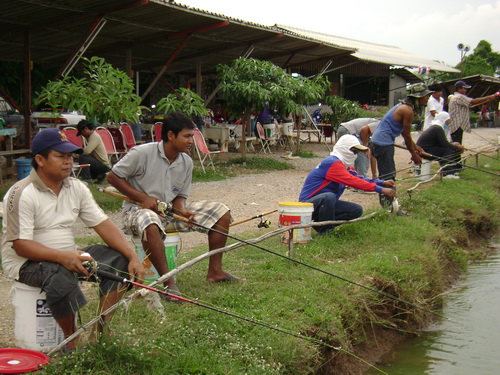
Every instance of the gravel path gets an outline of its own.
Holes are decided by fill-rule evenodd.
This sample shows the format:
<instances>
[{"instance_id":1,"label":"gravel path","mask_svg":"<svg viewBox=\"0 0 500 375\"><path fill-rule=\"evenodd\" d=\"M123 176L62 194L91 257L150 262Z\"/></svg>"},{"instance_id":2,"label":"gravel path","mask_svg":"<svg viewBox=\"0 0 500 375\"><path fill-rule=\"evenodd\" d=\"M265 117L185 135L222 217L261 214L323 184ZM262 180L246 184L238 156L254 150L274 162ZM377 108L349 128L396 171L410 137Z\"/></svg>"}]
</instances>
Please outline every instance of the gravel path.
<instances>
[{"instance_id":1,"label":"gravel path","mask_svg":"<svg viewBox=\"0 0 500 375\"><path fill-rule=\"evenodd\" d=\"M294 165L296 169L252 175L243 175L224 181L197 183L193 184L190 200L198 200L202 199L220 201L228 205L231 209L235 222L278 208L278 202L289 201L296 201L306 175L321 160L329 154L324 144L305 144L303 150L313 152L318 158L283 159L289 153L283 152L277 152L271 156L280 160L286 160ZM9 295L11 281L5 278L0 270L0 295L4 296L0 302L0 347L14 347L14 329L13 318L14 314ZM500 129L494 128L476 129L470 134L465 134L464 143L469 148L476 149L491 144L488 140L496 143L500 135ZM349 190L343 195L343 199L361 204L364 208L378 207L378 196L374 194L361 194ZM206 236L197 232L181 234L182 246L182 251L187 251L191 248L206 243ZM396 149L396 166L399 170L409 167L409 154L406 150ZM249 230L257 230L258 220L253 220L230 228L233 235ZM79 223L75 227L75 237L82 237L96 233ZM277 229L278 214L274 213L265 218L273 223L270 229ZM120 226L121 221L119 212L109 213L110 218ZM397 176L406 177L411 175L411 170L405 170Z\"/></svg>"}]
</instances>

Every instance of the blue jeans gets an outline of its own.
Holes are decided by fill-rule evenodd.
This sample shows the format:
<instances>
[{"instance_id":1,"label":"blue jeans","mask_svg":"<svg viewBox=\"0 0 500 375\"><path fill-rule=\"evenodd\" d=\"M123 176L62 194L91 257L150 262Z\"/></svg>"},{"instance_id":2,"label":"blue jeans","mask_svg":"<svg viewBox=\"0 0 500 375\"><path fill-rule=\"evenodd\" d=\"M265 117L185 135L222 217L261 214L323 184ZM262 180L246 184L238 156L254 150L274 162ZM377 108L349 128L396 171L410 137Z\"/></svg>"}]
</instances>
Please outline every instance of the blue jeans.
<instances>
[{"instance_id":1,"label":"blue jeans","mask_svg":"<svg viewBox=\"0 0 500 375\"><path fill-rule=\"evenodd\" d=\"M363 212L363 207L355 203L345 201L337 200L336 195L332 193L322 193L311 198L306 202L314 204L314 210L312 216L312 220L316 222L336 220L351 220L360 217ZM339 225L326 225L324 226L312 227L320 234L324 234Z\"/></svg>"},{"instance_id":2,"label":"blue jeans","mask_svg":"<svg viewBox=\"0 0 500 375\"><path fill-rule=\"evenodd\" d=\"M396 170L394 158L395 145L385 145L385 146L373 144L373 157L375 157L377 161L377 166L379 174L379 179L386 180L390 179L395 180L396 176ZM382 207L387 208L391 206L394 198L384 195L380 194L379 197L380 203Z\"/></svg>"}]
</instances>

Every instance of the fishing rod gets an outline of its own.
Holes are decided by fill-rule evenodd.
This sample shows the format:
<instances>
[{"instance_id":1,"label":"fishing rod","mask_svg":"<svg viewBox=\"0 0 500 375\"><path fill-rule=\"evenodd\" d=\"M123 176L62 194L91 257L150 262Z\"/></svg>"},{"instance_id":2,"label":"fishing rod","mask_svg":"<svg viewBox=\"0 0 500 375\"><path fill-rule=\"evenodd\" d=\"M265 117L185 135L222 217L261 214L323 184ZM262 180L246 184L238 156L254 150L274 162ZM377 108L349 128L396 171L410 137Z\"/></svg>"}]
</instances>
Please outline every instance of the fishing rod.
<instances>
[{"instance_id":1,"label":"fishing rod","mask_svg":"<svg viewBox=\"0 0 500 375\"><path fill-rule=\"evenodd\" d=\"M230 224L230 228L232 226L234 226L250 221L254 219L261 218L264 216L269 215L278 211L276 208L275 210L273 210L256 215L249 218L244 219ZM268 220L264 221L262 222L264 223ZM267 228L270 226L264 226Z\"/></svg>"},{"instance_id":2,"label":"fishing rod","mask_svg":"<svg viewBox=\"0 0 500 375\"><path fill-rule=\"evenodd\" d=\"M161 294L180 301L188 303L214 311L254 324L267 328L301 339L338 351L342 350L342 348L333 346L317 339L282 329L267 323L261 322L235 313L194 300L178 295L174 294L146 285L142 284L106 271L102 270L91 265L86 269L91 273L95 273L99 277L108 279L122 283L127 284Z\"/></svg>"},{"instance_id":3,"label":"fishing rod","mask_svg":"<svg viewBox=\"0 0 500 375\"><path fill-rule=\"evenodd\" d=\"M169 293L165 291L145 285L100 269L96 263L86 261L84 265L90 274L94 274L101 278L104 278L119 282L123 284L127 284L167 296L171 298L213 311L256 325L312 343L318 345L337 351L342 351L349 355L350 355L366 364L372 368L386 375L388 374L385 372L358 356L342 348L331 345L321 340L280 328L274 325L243 316L239 314L217 307L178 295Z\"/></svg>"},{"instance_id":4,"label":"fishing rod","mask_svg":"<svg viewBox=\"0 0 500 375\"><path fill-rule=\"evenodd\" d=\"M422 155L433 159L436 160L444 161L448 163L450 162L450 160L445 158L433 155L426 152L421 152ZM479 168L463 164L464 167L470 168L476 170L499 177L500 177L500 174L499 174ZM406 146L395 144L395 146L399 148L405 149L407 150Z\"/></svg>"},{"instance_id":5,"label":"fishing rod","mask_svg":"<svg viewBox=\"0 0 500 375\"><path fill-rule=\"evenodd\" d=\"M282 254L251 242L223 232L216 229L207 227L201 224L191 221L186 218L171 212L169 208L172 205L158 201L158 211L160 211L160 215L169 216L177 220L182 221L189 225L199 227L206 231L211 231L220 234L244 244L249 245L279 257L286 259L295 263L322 273L334 278L341 280L395 301L402 303L420 310L426 312L448 319L447 317L439 313L399 298L391 294L381 291L346 278L301 261ZM99 191L103 192L137 205L141 205L140 204L126 196L113 191L100 188Z\"/></svg>"}]
</instances>

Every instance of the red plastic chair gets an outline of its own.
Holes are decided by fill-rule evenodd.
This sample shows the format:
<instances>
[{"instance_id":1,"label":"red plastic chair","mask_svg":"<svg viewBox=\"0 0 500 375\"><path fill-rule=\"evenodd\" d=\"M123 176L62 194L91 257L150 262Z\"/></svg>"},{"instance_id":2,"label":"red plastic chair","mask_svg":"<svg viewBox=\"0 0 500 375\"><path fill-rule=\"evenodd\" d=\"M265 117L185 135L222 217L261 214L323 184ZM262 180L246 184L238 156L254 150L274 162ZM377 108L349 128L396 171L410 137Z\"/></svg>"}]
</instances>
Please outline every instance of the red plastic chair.
<instances>
[{"instance_id":1,"label":"red plastic chair","mask_svg":"<svg viewBox=\"0 0 500 375\"><path fill-rule=\"evenodd\" d=\"M62 129L62 130L70 142L78 146L83 148L83 142L82 137L77 135L78 131L76 128L72 127L66 127Z\"/></svg>"},{"instance_id":2,"label":"red plastic chair","mask_svg":"<svg viewBox=\"0 0 500 375\"><path fill-rule=\"evenodd\" d=\"M194 129L194 142L198 157L201 163L202 168L204 173L206 173L205 166L205 162L207 162L206 167L212 166L215 173L215 167L211 156L215 154L219 154L223 151L211 151L209 150L204 137L198 128Z\"/></svg>"},{"instance_id":3,"label":"red plastic chair","mask_svg":"<svg viewBox=\"0 0 500 375\"><path fill-rule=\"evenodd\" d=\"M98 133L101 138L106 149L106 151L111 162L115 157L117 162L126 152L124 151L117 151L111 134L106 127L97 127L95 131Z\"/></svg>"},{"instance_id":4,"label":"red plastic chair","mask_svg":"<svg viewBox=\"0 0 500 375\"><path fill-rule=\"evenodd\" d=\"M126 148L127 152L129 150L137 144L131 127L127 124L121 124L120 126L120 130L121 130L124 137L125 138Z\"/></svg>"},{"instance_id":5,"label":"red plastic chair","mask_svg":"<svg viewBox=\"0 0 500 375\"><path fill-rule=\"evenodd\" d=\"M114 145L115 145L116 151L127 151L127 147L125 138L120 128L114 127L108 127L107 129L110 133L113 139Z\"/></svg>"},{"instance_id":6,"label":"red plastic chair","mask_svg":"<svg viewBox=\"0 0 500 375\"><path fill-rule=\"evenodd\" d=\"M154 123L151 129L151 137L153 142L160 142L162 139L161 134L163 123L161 122L158 122Z\"/></svg>"}]
</instances>

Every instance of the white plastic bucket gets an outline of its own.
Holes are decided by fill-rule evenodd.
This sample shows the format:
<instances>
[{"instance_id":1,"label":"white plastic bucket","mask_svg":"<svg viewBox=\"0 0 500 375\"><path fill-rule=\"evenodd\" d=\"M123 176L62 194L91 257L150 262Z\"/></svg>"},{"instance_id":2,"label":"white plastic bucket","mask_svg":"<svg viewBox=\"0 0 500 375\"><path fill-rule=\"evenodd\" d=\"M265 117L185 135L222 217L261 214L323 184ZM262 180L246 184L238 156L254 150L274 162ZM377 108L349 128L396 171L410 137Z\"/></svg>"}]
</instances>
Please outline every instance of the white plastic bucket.
<instances>
[{"instance_id":1,"label":"white plastic bucket","mask_svg":"<svg viewBox=\"0 0 500 375\"><path fill-rule=\"evenodd\" d=\"M146 273L145 281L152 282L156 280L161 276L152 264L147 255L144 251L140 237L133 237L132 240L138 256L141 261ZM171 233L167 233L165 240L164 238L165 253L169 270L176 268L177 262L177 257L180 239L178 231Z\"/></svg>"},{"instance_id":2,"label":"white plastic bucket","mask_svg":"<svg viewBox=\"0 0 500 375\"><path fill-rule=\"evenodd\" d=\"M422 180L426 180L431 178L431 171L432 161L430 160L423 160L421 166L420 175L420 179Z\"/></svg>"},{"instance_id":3,"label":"white plastic bucket","mask_svg":"<svg viewBox=\"0 0 500 375\"><path fill-rule=\"evenodd\" d=\"M312 220L312 214L314 210L314 207L312 203L296 202L280 202L278 207L279 217L279 224L280 228L292 225L303 224L309 224ZM293 243L306 243L311 240L311 227L306 228L296 229L293 232ZM288 244L289 240L290 230L281 236L281 243Z\"/></svg>"},{"instance_id":4,"label":"white plastic bucket","mask_svg":"<svg viewBox=\"0 0 500 375\"><path fill-rule=\"evenodd\" d=\"M49 351L63 341L64 335L60 327L53 317L50 310L47 305L46 296L45 292L41 292L41 288L37 288L15 281L12 286L12 300L15 310L15 342L17 347L44 352Z\"/></svg>"}]
</instances>

